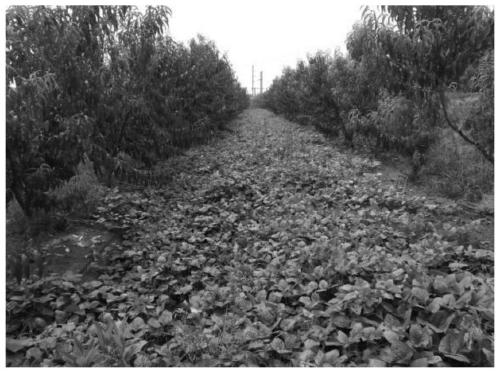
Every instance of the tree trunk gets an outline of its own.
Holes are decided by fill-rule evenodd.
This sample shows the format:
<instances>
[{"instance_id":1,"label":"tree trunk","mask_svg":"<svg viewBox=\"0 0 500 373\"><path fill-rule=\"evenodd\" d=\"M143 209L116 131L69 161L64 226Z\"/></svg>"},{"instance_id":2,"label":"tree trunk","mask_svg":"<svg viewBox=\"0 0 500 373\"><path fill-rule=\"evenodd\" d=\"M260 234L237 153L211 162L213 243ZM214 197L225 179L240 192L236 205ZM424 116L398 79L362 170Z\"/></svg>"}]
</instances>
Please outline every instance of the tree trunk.
<instances>
[{"instance_id":1,"label":"tree trunk","mask_svg":"<svg viewBox=\"0 0 500 373\"><path fill-rule=\"evenodd\" d=\"M450 128L458 134L468 143L472 145L482 154L485 159L494 164L494 155L489 153L480 143L466 135L457 125L452 122L448 116L447 110L446 99L444 89L439 90L440 103L443 110L444 117L447 124Z\"/></svg>"}]
</instances>

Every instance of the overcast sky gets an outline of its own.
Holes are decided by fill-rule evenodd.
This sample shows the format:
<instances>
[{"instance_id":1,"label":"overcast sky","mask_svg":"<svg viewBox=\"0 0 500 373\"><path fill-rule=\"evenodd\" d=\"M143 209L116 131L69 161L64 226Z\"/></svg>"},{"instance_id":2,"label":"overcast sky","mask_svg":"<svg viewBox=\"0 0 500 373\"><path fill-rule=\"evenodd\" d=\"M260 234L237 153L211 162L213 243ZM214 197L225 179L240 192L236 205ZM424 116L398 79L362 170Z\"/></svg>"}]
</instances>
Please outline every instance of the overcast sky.
<instances>
[{"instance_id":1,"label":"overcast sky","mask_svg":"<svg viewBox=\"0 0 500 373\"><path fill-rule=\"evenodd\" d=\"M226 52L241 84L251 90L251 66L255 64L256 80L259 70L263 71L265 88L271 84L273 78L279 76L284 66L294 66L298 59L306 57L307 53L313 53L318 50L329 50L333 52L337 46L345 51L345 40L353 25L361 16L360 3L351 1L344 4L331 0L310 0L306 1L292 0L246 0L242 1L228 0L169 0L164 2L172 9L172 16L170 20L170 33L176 41L187 41L199 33L214 41L222 52Z\"/></svg>"}]
</instances>

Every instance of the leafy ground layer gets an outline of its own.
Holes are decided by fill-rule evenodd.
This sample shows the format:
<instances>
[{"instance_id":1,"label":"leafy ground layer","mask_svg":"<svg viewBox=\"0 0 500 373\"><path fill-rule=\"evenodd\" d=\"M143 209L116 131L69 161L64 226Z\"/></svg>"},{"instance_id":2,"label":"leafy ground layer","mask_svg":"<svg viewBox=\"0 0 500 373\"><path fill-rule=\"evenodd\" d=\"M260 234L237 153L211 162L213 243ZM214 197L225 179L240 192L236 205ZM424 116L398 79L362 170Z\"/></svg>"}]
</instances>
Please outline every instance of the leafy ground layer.
<instances>
[{"instance_id":1,"label":"leafy ground layer","mask_svg":"<svg viewBox=\"0 0 500 373\"><path fill-rule=\"evenodd\" d=\"M110 230L120 232L124 239L97 251L93 270L101 276L85 281L78 275L53 276L19 286L7 285L7 358L10 365L56 366L60 365L221 366L406 366L493 365L493 243L480 234L492 219L471 214L449 200L427 197L385 180L378 171L380 163L336 150L316 131L285 121L260 108L246 111L231 127L231 133L217 141L194 149L164 165L174 170L173 181L165 188L140 191L110 190L96 218Z\"/></svg>"}]
</instances>

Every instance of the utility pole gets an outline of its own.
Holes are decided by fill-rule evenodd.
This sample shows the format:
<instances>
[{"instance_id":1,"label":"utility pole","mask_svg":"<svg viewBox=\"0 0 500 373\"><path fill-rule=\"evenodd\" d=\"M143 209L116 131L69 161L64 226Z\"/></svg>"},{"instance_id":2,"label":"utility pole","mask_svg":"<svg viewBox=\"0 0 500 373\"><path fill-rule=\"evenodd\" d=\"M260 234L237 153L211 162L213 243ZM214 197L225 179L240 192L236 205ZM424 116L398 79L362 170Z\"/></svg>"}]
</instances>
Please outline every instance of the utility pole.
<instances>
[{"instance_id":1,"label":"utility pole","mask_svg":"<svg viewBox=\"0 0 500 373\"><path fill-rule=\"evenodd\" d=\"M261 69L260 74L260 94L264 93L263 92L263 72Z\"/></svg>"},{"instance_id":2,"label":"utility pole","mask_svg":"<svg viewBox=\"0 0 500 373\"><path fill-rule=\"evenodd\" d=\"M256 81L255 76L254 65L252 65L252 78L251 95L254 96L257 94L257 86L256 88L255 81ZM263 92L263 72L261 69L260 74L259 80L260 86L260 94L264 93Z\"/></svg>"},{"instance_id":3,"label":"utility pole","mask_svg":"<svg viewBox=\"0 0 500 373\"><path fill-rule=\"evenodd\" d=\"M254 80L254 65L252 65L252 82L251 95L253 96L255 95Z\"/></svg>"}]
</instances>

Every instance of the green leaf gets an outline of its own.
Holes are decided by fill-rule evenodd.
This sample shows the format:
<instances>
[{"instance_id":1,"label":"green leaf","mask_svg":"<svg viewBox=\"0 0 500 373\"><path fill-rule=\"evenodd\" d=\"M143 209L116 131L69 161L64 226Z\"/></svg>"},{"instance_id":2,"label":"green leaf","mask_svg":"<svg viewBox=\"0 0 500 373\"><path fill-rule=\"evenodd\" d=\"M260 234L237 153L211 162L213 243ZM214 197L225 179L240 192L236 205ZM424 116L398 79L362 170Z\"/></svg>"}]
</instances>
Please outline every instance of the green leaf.
<instances>
[{"instance_id":1,"label":"green leaf","mask_svg":"<svg viewBox=\"0 0 500 373\"><path fill-rule=\"evenodd\" d=\"M409 340L411 344L415 347L426 347L432 342L431 339L431 334L430 330L426 328L422 328L420 325L416 324L412 324L409 331Z\"/></svg>"},{"instance_id":2,"label":"green leaf","mask_svg":"<svg viewBox=\"0 0 500 373\"><path fill-rule=\"evenodd\" d=\"M29 347L33 346L34 343L32 339L17 339L7 338L6 341L6 346L7 350L12 352L15 353Z\"/></svg>"},{"instance_id":3,"label":"green leaf","mask_svg":"<svg viewBox=\"0 0 500 373\"><path fill-rule=\"evenodd\" d=\"M130 324L131 329L135 331L140 330L146 328L146 325L144 321L141 317L136 317Z\"/></svg>"},{"instance_id":4,"label":"green leaf","mask_svg":"<svg viewBox=\"0 0 500 373\"><path fill-rule=\"evenodd\" d=\"M414 360L410 363L410 367L428 367L428 359L424 357L425 358L421 358Z\"/></svg>"},{"instance_id":5,"label":"green leaf","mask_svg":"<svg viewBox=\"0 0 500 373\"><path fill-rule=\"evenodd\" d=\"M391 330L385 330L383 333L384 338L389 342L391 343L391 344L395 342L399 342L399 335L393 331Z\"/></svg>"},{"instance_id":6,"label":"green leaf","mask_svg":"<svg viewBox=\"0 0 500 373\"><path fill-rule=\"evenodd\" d=\"M436 292L440 294L444 294L449 292L449 288L447 283L442 276L438 276L434 279L433 286Z\"/></svg>"},{"instance_id":7,"label":"green leaf","mask_svg":"<svg viewBox=\"0 0 500 373\"><path fill-rule=\"evenodd\" d=\"M286 354L291 353L291 351L287 349L283 340L279 338L274 338L271 342L270 347L275 351L280 354Z\"/></svg>"},{"instance_id":8,"label":"green leaf","mask_svg":"<svg viewBox=\"0 0 500 373\"><path fill-rule=\"evenodd\" d=\"M444 354L448 354L453 355L457 354L464 344L464 338L465 332L461 331L453 330L449 330L445 336L441 340L439 344L439 351Z\"/></svg>"},{"instance_id":9,"label":"green leaf","mask_svg":"<svg viewBox=\"0 0 500 373\"><path fill-rule=\"evenodd\" d=\"M413 356L414 352L414 350L409 346L405 343L398 341L393 341L395 342L391 343L391 348L394 354L396 361L400 363L406 363Z\"/></svg>"},{"instance_id":10,"label":"green leaf","mask_svg":"<svg viewBox=\"0 0 500 373\"><path fill-rule=\"evenodd\" d=\"M429 293L425 289L418 287L413 287L412 290L412 294L419 303L420 304L425 304L427 301L429 297Z\"/></svg>"},{"instance_id":11,"label":"green leaf","mask_svg":"<svg viewBox=\"0 0 500 373\"><path fill-rule=\"evenodd\" d=\"M340 354L338 350L337 349L333 349L333 350L326 352L323 357L323 363L325 363L335 366L338 361Z\"/></svg>"},{"instance_id":12,"label":"green leaf","mask_svg":"<svg viewBox=\"0 0 500 373\"><path fill-rule=\"evenodd\" d=\"M85 287L91 289L97 289L97 288L102 286L102 281L94 280L95 281L86 282L82 285Z\"/></svg>"},{"instance_id":13,"label":"green leaf","mask_svg":"<svg viewBox=\"0 0 500 373\"><path fill-rule=\"evenodd\" d=\"M364 327L362 331L362 340L369 341L373 341L373 340L381 338L381 333L377 331L378 330L374 327Z\"/></svg>"},{"instance_id":14,"label":"green leaf","mask_svg":"<svg viewBox=\"0 0 500 373\"><path fill-rule=\"evenodd\" d=\"M427 309L428 311L432 313L436 313L440 308L443 302L443 299L440 297L436 297L428 304Z\"/></svg>"},{"instance_id":15,"label":"green leaf","mask_svg":"<svg viewBox=\"0 0 500 373\"><path fill-rule=\"evenodd\" d=\"M446 311L441 310L433 314L432 314L428 321L429 321L427 325L436 332L441 333L445 333L448 329L451 323L455 317L455 313L451 313Z\"/></svg>"},{"instance_id":16,"label":"green leaf","mask_svg":"<svg viewBox=\"0 0 500 373\"><path fill-rule=\"evenodd\" d=\"M161 324L158 320L154 318L150 318L148 321L148 325L152 327L153 328L157 329L161 328Z\"/></svg>"},{"instance_id":17,"label":"green leaf","mask_svg":"<svg viewBox=\"0 0 500 373\"><path fill-rule=\"evenodd\" d=\"M446 354L445 352L444 356L451 359L464 363L469 364L471 363L469 359L465 356L460 354Z\"/></svg>"},{"instance_id":18,"label":"green leaf","mask_svg":"<svg viewBox=\"0 0 500 373\"><path fill-rule=\"evenodd\" d=\"M164 310L161 314L158 320L162 325L167 325L171 323L173 319L173 316L171 312L167 310Z\"/></svg>"},{"instance_id":19,"label":"green leaf","mask_svg":"<svg viewBox=\"0 0 500 373\"><path fill-rule=\"evenodd\" d=\"M37 347L32 347L26 351L26 358L35 360L36 362L40 362L42 358L43 354L41 350Z\"/></svg>"},{"instance_id":20,"label":"green leaf","mask_svg":"<svg viewBox=\"0 0 500 373\"><path fill-rule=\"evenodd\" d=\"M340 328L349 328L351 324L351 319L346 316L341 314L336 314L338 315L333 316L331 321L332 321L333 324Z\"/></svg>"},{"instance_id":21,"label":"green leaf","mask_svg":"<svg viewBox=\"0 0 500 373\"><path fill-rule=\"evenodd\" d=\"M319 342L311 339L307 339L304 343L304 348L308 350L310 350L315 348L319 346L320 344Z\"/></svg>"},{"instance_id":22,"label":"green leaf","mask_svg":"<svg viewBox=\"0 0 500 373\"><path fill-rule=\"evenodd\" d=\"M383 360L375 359L371 358L370 360L369 358L368 365L370 367L386 367L386 362L382 361Z\"/></svg>"},{"instance_id":23,"label":"green leaf","mask_svg":"<svg viewBox=\"0 0 500 373\"><path fill-rule=\"evenodd\" d=\"M441 357L437 355L434 355L427 358L428 364L435 365L443 361Z\"/></svg>"},{"instance_id":24,"label":"green leaf","mask_svg":"<svg viewBox=\"0 0 500 373\"><path fill-rule=\"evenodd\" d=\"M193 288L192 285L188 284L178 289L177 294L186 294L192 291Z\"/></svg>"},{"instance_id":25,"label":"green leaf","mask_svg":"<svg viewBox=\"0 0 500 373\"><path fill-rule=\"evenodd\" d=\"M339 330L336 337L337 341L342 345L344 345L348 344L349 340L349 337L343 332Z\"/></svg>"},{"instance_id":26,"label":"green leaf","mask_svg":"<svg viewBox=\"0 0 500 373\"><path fill-rule=\"evenodd\" d=\"M491 351L485 348L483 348L482 351L485 356L487 360L490 365L490 366L494 366L494 353Z\"/></svg>"},{"instance_id":27,"label":"green leaf","mask_svg":"<svg viewBox=\"0 0 500 373\"><path fill-rule=\"evenodd\" d=\"M130 363L136 356L148 342L143 340L141 340L125 347L123 355L123 358L125 362Z\"/></svg>"}]
</instances>

